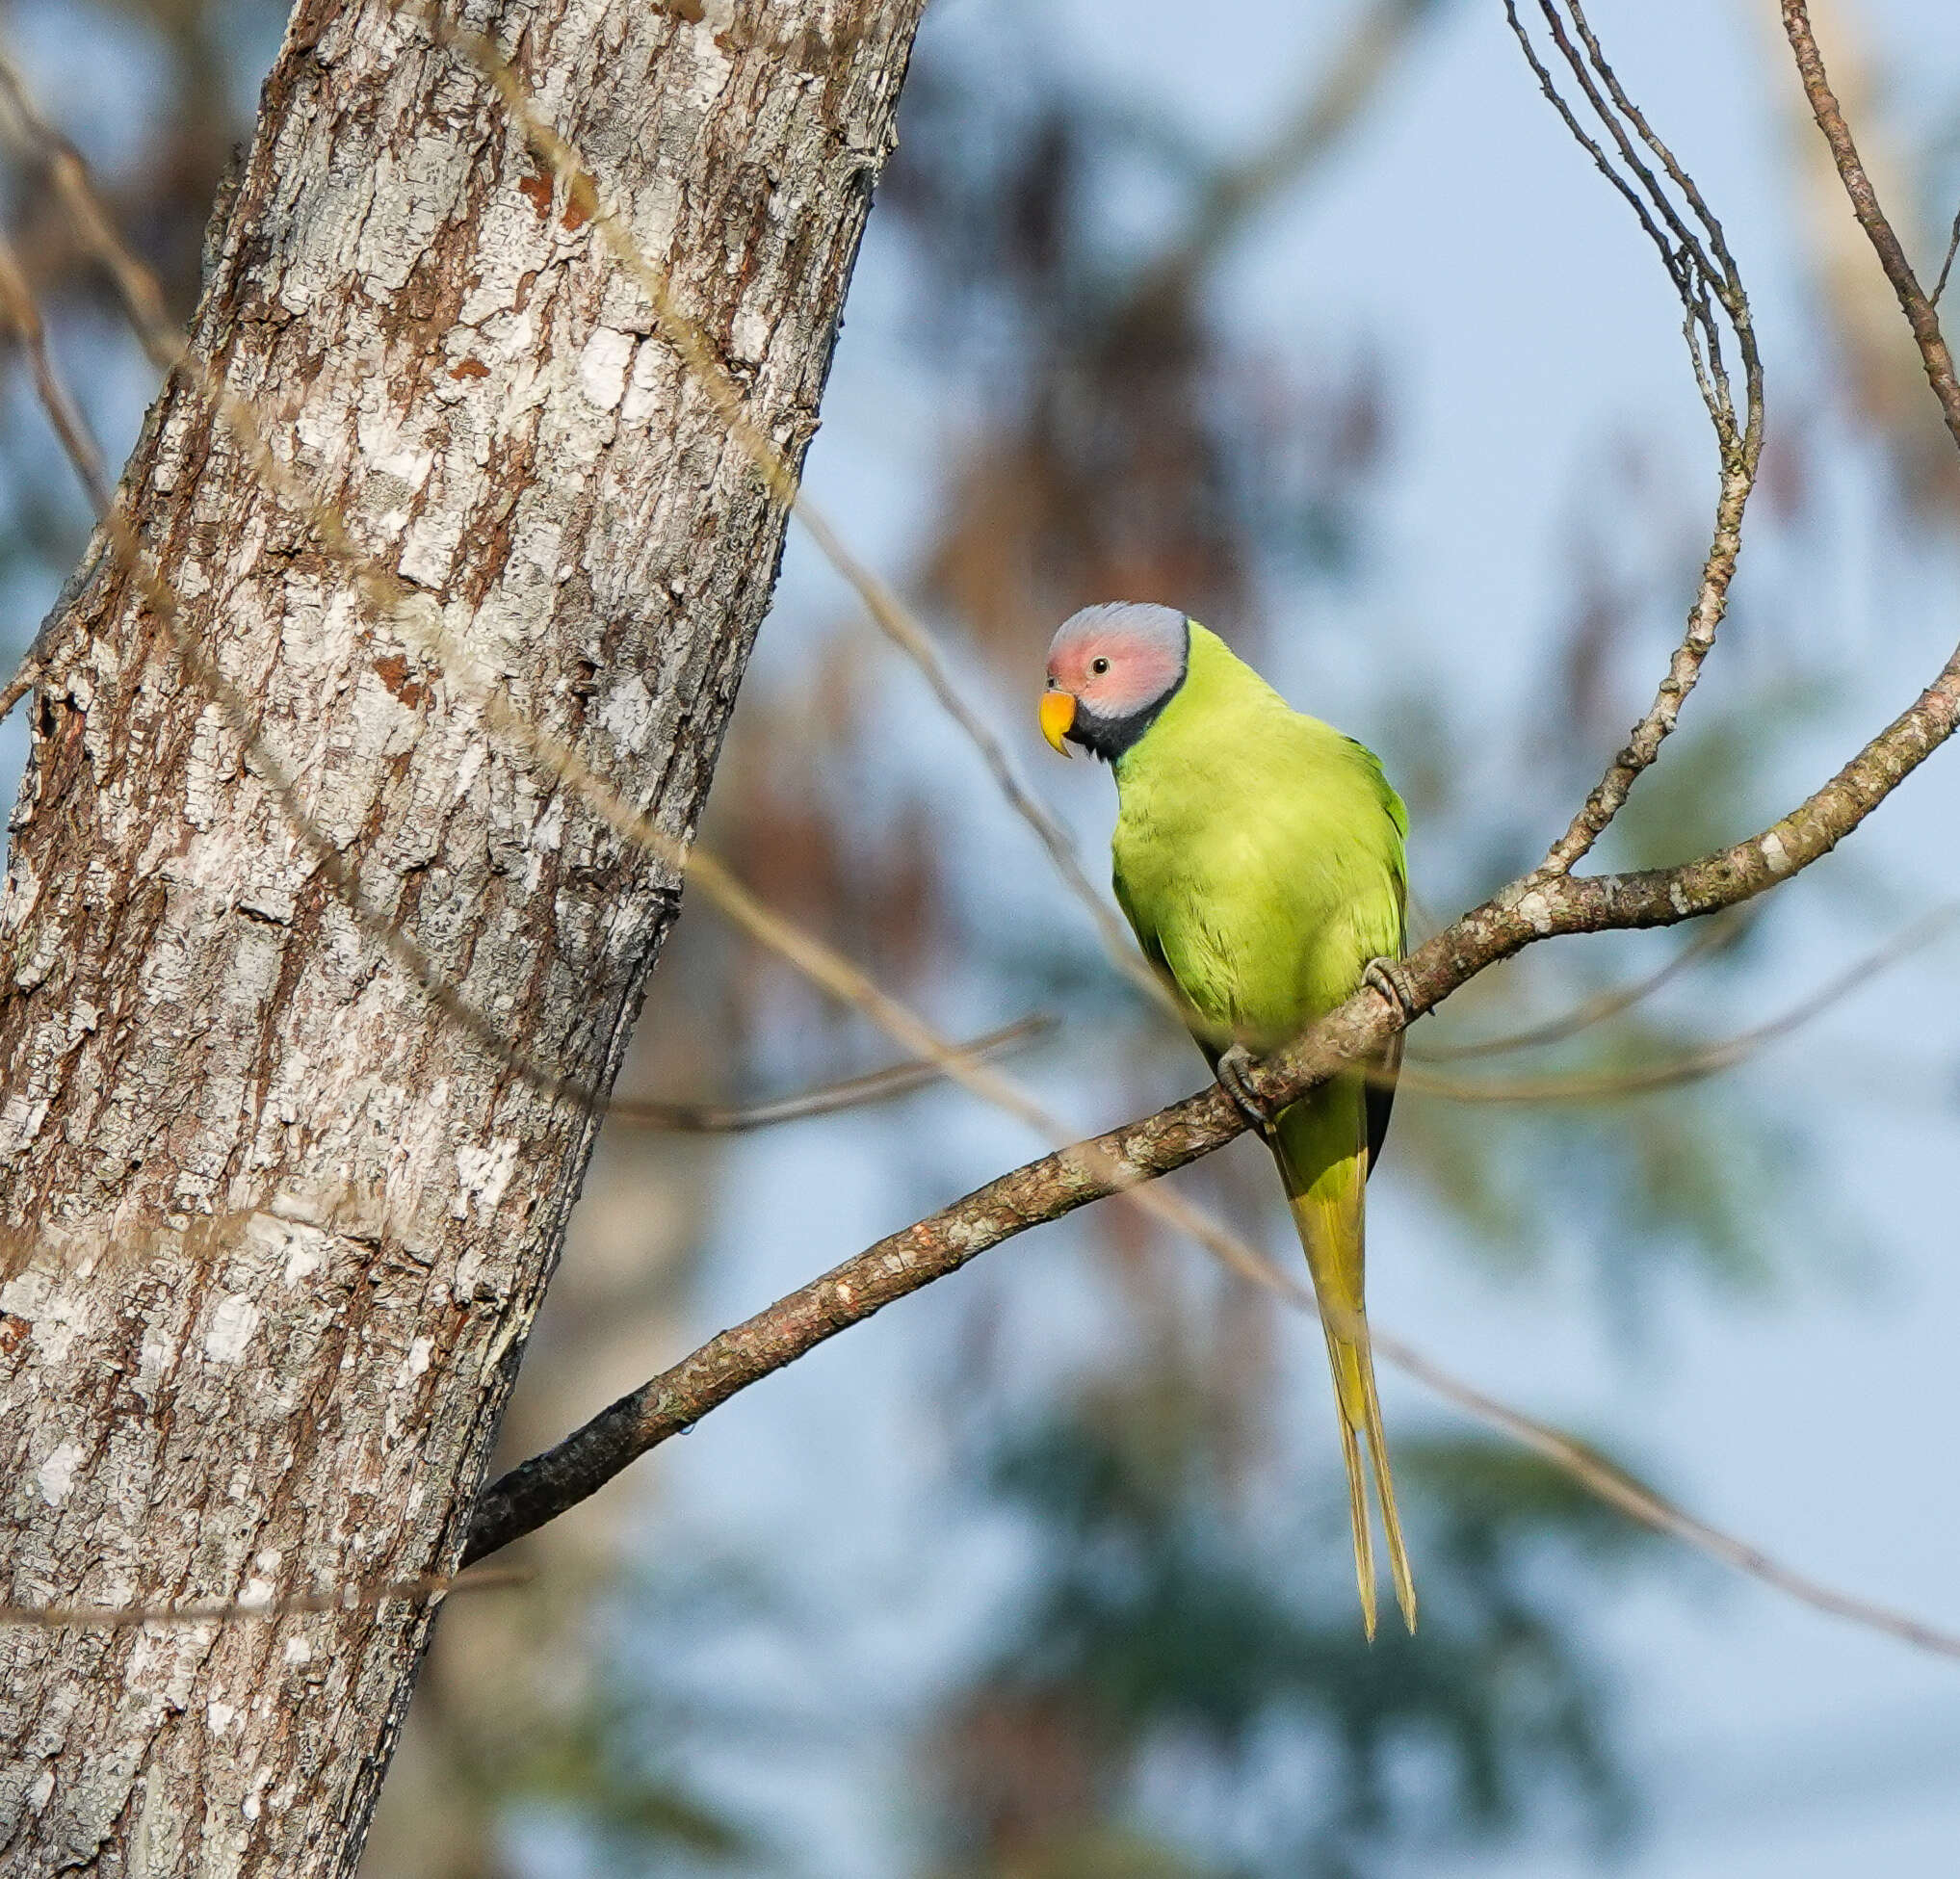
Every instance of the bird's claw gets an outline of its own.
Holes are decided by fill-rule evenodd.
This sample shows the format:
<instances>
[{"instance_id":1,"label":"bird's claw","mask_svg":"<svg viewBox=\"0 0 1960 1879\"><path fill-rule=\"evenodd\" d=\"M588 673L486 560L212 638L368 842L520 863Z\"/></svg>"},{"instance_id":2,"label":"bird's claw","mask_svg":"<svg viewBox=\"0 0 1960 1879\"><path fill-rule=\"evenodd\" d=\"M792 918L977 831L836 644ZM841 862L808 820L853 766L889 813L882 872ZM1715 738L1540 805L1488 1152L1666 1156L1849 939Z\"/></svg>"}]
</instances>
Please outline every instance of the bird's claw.
<instances>
[{"instance_id":1,"label":"bird's claw","mask_svg":"<svg viewBox=\"0 0 1960 1879\"><path fill-rule=\"evenodd\" d=\"M1399 961L1386 957L1376 957L1368 962L1363 975L1363 983L1386 999L1398 1013L1405 1028L1418 1015L1416 994L1405 968Z\"/></svg>"},{"instance_id":2,"label":"bird's claw","mask_svg":"<svg viewBox=\"0 0 1960 1879\"><path fill-rule=\"evenodd\" d=\"M1216 1064L1216 1080L1250 1121L1261 1130L1269 1132L1273 1126L1273 1112L1251 1086L1250 1076L1258 1061L1243 1045L1234 1044L1221 1054Z\"/></svg>"}]
</instances>

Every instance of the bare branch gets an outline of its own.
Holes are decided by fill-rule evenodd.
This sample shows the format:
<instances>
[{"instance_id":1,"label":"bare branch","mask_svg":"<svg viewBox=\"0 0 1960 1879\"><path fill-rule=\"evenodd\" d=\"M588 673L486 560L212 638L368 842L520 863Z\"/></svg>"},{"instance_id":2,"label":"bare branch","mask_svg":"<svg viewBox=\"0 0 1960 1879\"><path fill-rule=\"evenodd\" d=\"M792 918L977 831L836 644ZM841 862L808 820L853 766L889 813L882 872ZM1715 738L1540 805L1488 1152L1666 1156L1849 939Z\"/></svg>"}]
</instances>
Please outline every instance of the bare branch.
<instances>
[{"instance_id":1,"label":"bare branch","mask_svg":"<svg viewBox=\"0 0 1960 1879\"><path fill-rule=\"evenodd\" d=\"M1785 1038L1951 928L1960 907L1948 904L1925 914L1871 953L1851 965L1801 1003L1772 1020L1659 1063L1618 1071L1467 1083L1406 1064L1393 1076L1381 1072L1382 1080L1418 1093L1457 1101L1517 1105L1554 1105L1614 1100L1681 1086L1733 1068L1768 1045Z\"/></svg>"},{"instance_id":2,"label":"bare branch","mask_svg":"<svg viewBox=\"0 0 1960 1879\"><path fill-rule=\"evenodd\" d=\"M1215 1084L1179 1104L1003 1175L949 1208L892 1236L717 1339L493 1486L481 1503L465 1557L479 1559L588 1497L645 1450L691 1426L720 1403L889 1303L954 1271L992 1245L1212 1153L1243 1132L1247 1122L1233 1097ZM1517 881L1424 944L1403 964L1416 1012L1426 1011L1486 967L1554 934L1674 925L1744 901L1789 879L1836 847L1960 724L1960 648L1933 684L1830 781L1763 834L1678 867L1645 873ZM1403 1020L1387 997L1367 987L1251 1074L1252 1090L1268 1109L1284 1108L1346 1066L1378 1057Z\"/></svg>"},{"instance_id":3,"label":"bare branch","mask_svg":"<svg viewBox=\"0 0 1960 1879\"><path fill-rule=\"evenodd\" d=\"M1828 144L1855 216L1870 241L1921 351L1926 374L1951 436L1960 445L1960 385L1935 309L1922 291L1900 242L1881 207L1832 90L1812 30L1806 0L1783 0L1783 21L1813 113Z\"/></svg>"},{"instance_id":4,"label":"bare branch","mask_svg":"<svg viewBox=\"0 0 1960 1879\"><path fill-rule=\"evenodd\" d=\"M1618 152L1618 165L1582 124L1531 40L1513 0L1504 0L1507 18L1541 89L1569 130L1629 204L1659 253L1686 313L1685 332L1694 372L1718 440L1720 485L1712 539L1686 631L1647 714L1538 870L1541 878L1568 874L1603 835L1673 728L1710 651L1724 614L1740 547L1740 529L1761 456L1764 409L1762 367L1749 302L1723 230L1693 180L1625 92L1577 0L1538 0L1558 52ZM1712 301L1726 315L1743 364L1745 414L1738 428ZM1707 239L1679 211L1650 167L1650 158L1682 195ZM1566 30L1559 4L1569 13L1578 44Z\"/></svg>"},{"instance_id":5,"label":"bare branch","mask_svg":"<svg viewBox=\"0 0 1960 1879\"><path fill-rule=\"evenodd\" d=\"M98 446L84 416L53 362L37 301L11 245L0 236L0 312L27 353L37 392L49 423L82 483L92 509L99 513L109 503L111 493Z\"/></svg>"},{"instance_id":6,"label":"bare branch","mask_svg":"<svg viewBox=\"0 0 1960 1879\"><path fill-rule=\"evenodd\" d=\"M1960 253L1960 210L1956 210L1948 244L1935 286L1928 302L1936 308L1945 291L1956 255Z\"/></svg>"},{"instance_id":7,"label":"bare branch","mask_svg":"<svg viewBox=\"0 0 1960 1879\"><path fill-rule=\"evenodd\" d=\"M1034 1014L953 1049L947 1059L920 1058L751 1106L694 1104L648 1099L613 1099L606 1109L610 1120L629 1126L693 1134L742 1133L894 1099L950 1075L949 1065L989 1059L1055 1029L1058 1021L1045 1014Z\"/></svg>"},{"instance_id":8,"label":"bare branch","mask_svg":"<svg viewBox=\"0 0 1960 1879\"><path fill-rule=\"evenodd\" d=\"M741 1370L773 1345L789 1351L756 1371L755 1381L844 1326L837 1318L851 1322L965 1263L948 1215L970 1208L1032 1170L1023 1169L943 1214L885 1240L720 1337L609 1408L553 1449L523 1464L486 1490L473 1524L465 1560L480 1560L588 1496L649 1447L693 1428L694 1421L745 1385ZM1371 1339L1377 1354L1468 1415L1538 1454L1621 1514L1814 1608L1942 1655L1960 1657L1960 1636L1896 1609L1837 1589L1779 1562L1765 1552L1689 1513L1569 1433L1519 1411L1450 1372L1401 1340L1376 1329ZM1235 1243L1232 1268L1307 1313L1316 1309L1312 1289Z\"/></svg>"},{"instance_id":9,"label":"bare branch","mask_svg":"<svg viewBox=\"0 0 1960 1879\"><path fill-rule=\"evenodd\" d=\"M43 669L38 654L31 649L23 657L0 692L0 722L4 720L20 701L39 684Z\"/></svg>"},{"instance_id":10,"label":"bare branch","mask_svg":"<svg viewBox=\"0 0 1960 1879\"><path fill-rule=\"evenodd\" d=\"M1572 1476L1597 1498L1633 1520L1684 1544L1817 1610L1943 1656L1960 1657L1960 1633L1938 1628L1895 1608L1847 1593L1784 1565L1759 1548L1701 1520L1571 1435L1519 1412L1454 1376L1401 1341L1377 1331L1373 1339L1375 1353L1484 1424L1508 1436Z\"/></svg>"},{"instance_id":11,"label":"bare branch","mask_svg":"<svg viewBox=\"0 0 1960 1879\"><path fill-rule=\"evenodd\" d=\"M1602 991L1557 1017L1485 1040L1450 1045L1431 1045L1404 1057L1404 1064L1418 1065L1509 1054L1567 1040L1643 1003L1702 958L1738 943L1749 924L1745 916L1730 920L1719 918L1712 920L1665 964L1643 979Z\"/></svg>"}]
</instances>

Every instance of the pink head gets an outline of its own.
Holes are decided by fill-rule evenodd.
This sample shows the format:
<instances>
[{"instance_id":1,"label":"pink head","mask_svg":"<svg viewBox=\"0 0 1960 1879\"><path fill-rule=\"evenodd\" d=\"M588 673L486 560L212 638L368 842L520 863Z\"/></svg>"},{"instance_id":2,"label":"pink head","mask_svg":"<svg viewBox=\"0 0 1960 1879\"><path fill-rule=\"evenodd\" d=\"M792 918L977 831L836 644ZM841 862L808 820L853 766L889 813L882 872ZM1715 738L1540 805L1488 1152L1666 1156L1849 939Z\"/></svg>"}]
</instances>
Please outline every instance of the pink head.
<instances>
[{"instance_id":1,"label":"pink head","mask_svg":"<svg viewBox=\"0 0 1960 1879\"><path fill-rule=\"evenodd\" d=\"M1065 755L1070 742L1108 761L1113 761L1137 742L1185 680L1189 649L1189 617L1171 608L1148 603L1111 603L1084 609L1065 621L1052 641L1047 664L1047 689L1040 711L1043 733L1056 749Z\"/></svg>"}]
</instances>

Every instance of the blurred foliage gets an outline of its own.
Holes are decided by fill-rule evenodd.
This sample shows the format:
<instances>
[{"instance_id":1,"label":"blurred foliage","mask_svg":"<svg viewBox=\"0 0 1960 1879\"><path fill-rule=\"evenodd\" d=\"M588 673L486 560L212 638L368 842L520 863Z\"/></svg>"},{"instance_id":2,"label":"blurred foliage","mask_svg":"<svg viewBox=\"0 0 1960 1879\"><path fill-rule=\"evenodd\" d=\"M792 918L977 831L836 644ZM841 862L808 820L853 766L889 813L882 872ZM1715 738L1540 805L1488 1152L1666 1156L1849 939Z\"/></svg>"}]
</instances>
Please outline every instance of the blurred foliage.
<instances>
[{"instance_id":1,"label":"blurred foliage","mask_svg":"<svg viewBox=\"0 0 1960 1879\"><path fill-rule=\"evenodd\" d=\"M755 1855L755 1842L721 1812L696 1797L681 1778L635 1764L635 1749L688 1727L687 1719L642 1702L613 1702L601 1697L556 1728L528 1732L514 1754L480 1761L466 1771L483 1818L560 1815L575 1828L603 1870L613 1874L674 1871L678 1863L714 1868L731 1868ZM506 1864L501 1853L478 1848L465 1869L478 1872Z\"/></svg>"},{"instance_id":2,"label":"blurred foliage","mask_svg":"<svg viewBox=\"0 0 1960 1879\"><path fill-rule=\"evenodd\" d=\"M1597 1835L1609 1839L1627 1826L1632 1799L1611 1757L1603 1678L1579 1631L1551 1555L1621 1566L1653 1544L1537 1460L1479 1440L1401 1442L1397 1461L1414 1493L1424 1605L1418 1638L1390 1627L1369 1647L1345 1598L1303 1562L1329 1555L1324 1534L1260 1530L1221 1487L1226 1478L1178 1389L1131 1375L1088 1394L1001 1448L991 1473L995 1491L1040 1530L1032 1582L998 1654L942 1721L935 1754L954 1803L947 1874L1080 1879L1162 1873L1343 1875L1377 1870L1399 1849L1490 1837L1513 1826L1550 1785L1582 1796ZM1199 1817L1150 1827L1137 1801L1166 1762L1182 1767Z\"/></svg>"}]
</instances>

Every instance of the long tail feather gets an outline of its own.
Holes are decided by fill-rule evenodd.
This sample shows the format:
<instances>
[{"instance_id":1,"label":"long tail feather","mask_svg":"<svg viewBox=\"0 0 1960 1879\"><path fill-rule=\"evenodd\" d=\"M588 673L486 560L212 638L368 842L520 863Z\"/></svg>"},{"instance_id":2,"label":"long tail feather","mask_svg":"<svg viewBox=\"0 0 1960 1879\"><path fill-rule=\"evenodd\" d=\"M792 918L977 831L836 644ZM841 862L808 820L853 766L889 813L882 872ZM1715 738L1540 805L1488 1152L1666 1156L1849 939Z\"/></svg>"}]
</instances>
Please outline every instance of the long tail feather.
<instances>
[{"instance_id":1,"label":"long tail feather","mask_svg":"<svg viewBox=\"0 0 1960 1879\"><path fill-rule=\"evenodd\" d=\"M1413 1634L1417 1626L1417 1602L1413 1577L1399 1522L1374 1375L1371 1349L1365 1351L1364 1370L1367 1395L1367 1420L1366 1436L1381 1513L1398 1604L1407 1629Z\"/></svg>"},{"instance_id":2,"label":"long tail feather","mask_svg":"<svg viewBox=\"0 0 1960 1879\"><path fill-rule=\"evenodd\" d=\"M1356 1567L1365 1628L1372 1640L1376 1621L1374 1550L1362 1460L1364 1444L1372 1470L1398 1607L1410 1631L1416 1627L1416 1594L1396 1501L1364 1310L1366 1152L1364 1092L1350 1079L1330 1083L1282 1115L1272 1140L1314 1283L1328 1348L1347 1474Z\"/></svg>"},{"instance_id":3,"label":"long tail feather","mask_svg":"<svg viewBox=\"0 0 1960 1879\"><path fill-rule=\"evenodd\" d=\"M1376 1581L1372 1529L1368 1501L1361 1448L1356 1432L1344 1412L1341 1418L1342 1448L1347 1479L1354 1558L1365 1633L1372 1643L1377 1628ZM1341 1356L1330 1332L1328 1339L1330 1361L1339 1374Z\"/></svg>"}]
</instances>

